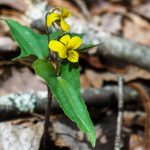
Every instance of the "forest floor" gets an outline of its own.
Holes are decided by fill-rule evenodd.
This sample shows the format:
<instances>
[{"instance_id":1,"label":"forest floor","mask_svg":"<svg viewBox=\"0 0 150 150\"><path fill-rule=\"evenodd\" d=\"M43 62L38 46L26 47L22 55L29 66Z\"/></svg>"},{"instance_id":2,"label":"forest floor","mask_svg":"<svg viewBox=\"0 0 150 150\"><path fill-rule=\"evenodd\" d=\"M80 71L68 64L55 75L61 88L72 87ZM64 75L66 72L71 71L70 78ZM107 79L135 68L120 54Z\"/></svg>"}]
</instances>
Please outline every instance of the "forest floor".
<instances>
[{"instance_id":1,"label":"forest floor","mask_svg":"<svg viewBox=\"0 0 150 150\"><path fill-rule=\"evenodd\" d=\"M123 119L121 138L122 150L150 150L150 86L150 69L149 65L150 51L150 1L146 0L133 0L129 1L117 0L119 1L112 0L108 1L100 0L72 0L68 1L64 0L21 0L23 1L16 0L12 1L6 0L0 0L0 18L12 18L27 26L29 26L41 33L45 33L44 19L46 12L52 10L53 7L58 6L65 7L69 9L73 15L69 21L72 26L71 32L85 33L88 35L85 39L86 42L103 43L97 47L93 48L80 55L80 64L81 76L80 78L83 96L85 100L96 129L96 136L97 140L95 149L91 147L84 134L79 131L75 125L66 117L57 104L52 107L51 120L51 126L49 129L52 149L77 150L110 150L114 149L115 142L118 111L118 76L122 77L124 81L124 95ZM35 75L29 60L20 60L12 61L11 59L15 57L20 53L20 49L11 36L9 29L4 21L0 21L0 111L1 116L0 131L0 150L38 150L43 131L44 113L46 106L46 93L42 94L46 89L45 83ZM26 101L34 99L33 106L35 109L29 112L28 109L23 111L17 108L17 103L11 93L15 94L20 93L20 98ZM10 96L11 105L6 96ZM40 105L38 100L41 100ZM29 96L24 96L24 94Z\"/></svg>"}]
</instances>

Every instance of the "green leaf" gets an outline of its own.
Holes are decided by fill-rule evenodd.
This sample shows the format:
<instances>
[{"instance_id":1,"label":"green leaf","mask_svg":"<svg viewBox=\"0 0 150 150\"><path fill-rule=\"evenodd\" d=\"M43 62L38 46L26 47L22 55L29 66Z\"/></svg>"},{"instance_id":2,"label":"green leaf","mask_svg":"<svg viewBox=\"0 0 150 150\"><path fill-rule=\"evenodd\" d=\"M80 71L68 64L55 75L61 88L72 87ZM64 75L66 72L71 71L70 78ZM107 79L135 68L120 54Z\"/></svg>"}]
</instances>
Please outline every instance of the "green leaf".
<instances>
[{"instance_id":1,"label":"green leaf","mask_svg":"<svg viewBox=\"0 0 150 150\"><path fill-rule=\"evenodd\" d=\"M69 34L71 37L75 36L79 36L81 39L85 34L84 33L80 34L76 33L66 33Z\"/></svg>"},{"instance_id":2,"label":"green leaf","mask_svg":"<svg viewBox=\"0 0 150 150\"><path fill-rule=\"evenodd\" d=\"M58 30L59 31L56 31L51 33L51 37L50 40L60 40L58 39L65 35L70 35L70 37L79 36L81 39L85 34L72 33L68 32L63 34L63 32Z\"/></svg>"},{"instance_id":3,"label":"green leaf","mask_svg":"<svg viewBox=\"0 0 150 150\"><path fill-rule=\"evenodd\" d=\"M10 29L11 33L13 37L17 42L21 48L21 53L17 58L25 57L30 55L34 55L38 57L39 58L43 59L47 57L48 55L48 40L46 35L41 35L37 33L25 26L24 26L17 22L13 20L9 19L7 19L6 22L8 25Z\"/></svg>"},{"instance_id":4,"label":"green leaf","mask_svg":"<svg viewBox=\"0 0 150 150\"><path fill-rule=\"evenodd\" d=\"M59 30L55 31L50 33L50 40L56 40L60 37L63 32Z\"/></svg>"},{"instance_id":5,"label":"green leaf","mask_svg":"<svg viewBox=\"0 0 150 150\"><path fill-rule=\"evenodd\" d=\"M67 62L63 62L60 69L60 75L61 76L57 77L54 69L50 62L49 62L45 60L38 59L38 60L34 62L33 66L37 75L38 75L44 79L50 88L55 98L58 102L66 115L73 121L77 123L77 125L80 129L82 131L87 134L92 146L95 146L96 135L95 134L95 130L91 120L85 104L80 94L80 86L79 75L78 64L71 64Z\"/></svg>"},{"instance_id":6,"label":"green leaf","mask_svg":"<svg viewBox=\"0 0 150 150\"><path fill-rule=\"evenodd\" d=\"M63 79L68 80L70 84L75 88L73 89L76 89L79 94L80 92L80 83L79 76L80 78L79 68L79 64L77 63L72 63L67 61L63 61L61 66L60 69L60 75Z\"/></svg>"},{"instance_id":7,"label":"green leaf","mask_svg":"<svg viewBox=\"0 0 150 150\"><path fill-rule=\"evenodd\" d=\"M80 52L81 52L88 49L101 45L102 43L98 44L95 44L83 45L77 50Z\"/></svg>"}]
</instances>

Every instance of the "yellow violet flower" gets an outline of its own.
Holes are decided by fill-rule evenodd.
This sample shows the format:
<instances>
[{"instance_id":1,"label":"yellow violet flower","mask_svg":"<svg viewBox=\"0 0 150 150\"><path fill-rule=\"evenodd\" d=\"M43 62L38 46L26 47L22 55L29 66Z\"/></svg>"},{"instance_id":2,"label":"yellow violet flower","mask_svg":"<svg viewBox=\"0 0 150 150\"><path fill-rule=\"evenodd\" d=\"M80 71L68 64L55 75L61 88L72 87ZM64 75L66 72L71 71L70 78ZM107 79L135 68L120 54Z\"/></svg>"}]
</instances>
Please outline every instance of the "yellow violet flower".
<instances>
[{"instance_id":1,"label":"yellow violet flower","mask_svg":"<svg viewBox=\"0 0 150 150\"><path fill-rule=\"evenodd\" d=\"M55 8L52 12L53 13L49 13L47 16L46 22L48 27L52 25L53 22L54 24L54 22L59 26L63 29L61 30L67 31L67 33L70 29L70 27L65 21L65 19L71 16L71 13L65 8L63 9L59 7ZM57 9L57 13L56 11Z\"/></svg>"},{"instance_id":2,"label":"yellow violet flower","mask_svg":"<svg viewBox=\"0 0 150 150\"><path fill-rule=\"evenodd\" d=\"M49 48L53 51L57 52L60 58L67 58L70 62L74 63L78 62L79 56L79 54L74 50L77 50L80 46L82 43L82 39L80 37L76 36L72 37L72 39L69 35L65 35L61 37L59 41L55 40L50 41L49 44Z\"/></svg>"}]
</instances>

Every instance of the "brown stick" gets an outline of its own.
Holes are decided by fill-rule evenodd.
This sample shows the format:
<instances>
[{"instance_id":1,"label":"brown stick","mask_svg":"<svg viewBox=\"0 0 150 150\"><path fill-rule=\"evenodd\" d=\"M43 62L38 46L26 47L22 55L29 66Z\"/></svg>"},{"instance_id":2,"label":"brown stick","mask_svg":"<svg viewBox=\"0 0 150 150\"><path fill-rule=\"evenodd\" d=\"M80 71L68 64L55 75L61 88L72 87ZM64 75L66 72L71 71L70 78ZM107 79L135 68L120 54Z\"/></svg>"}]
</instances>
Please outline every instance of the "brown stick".
<instances>
[{"instance_id":1,"label":"brown stick","mask_svg":"<svg viewBox=\"0 0 150 150\"><path fill-rule=\"evenodd\" d=\"M11 94L3 96L0 97L0 107L1 121L3 118L3 120L14 117L20 117L21 115L33 113L43 114L45 112L47 105L47 92L41 92L43 91L35 93L34 92L22 93ZM82 90L81 94L84 99L86 104L89 106L103 108L111 104L116 104L117 94L117 86L107 86L105 87L100 89L96 88L92 88L84 90ZM124 87L124 100L125 104L130 104L134 106L132 107L135 107L135 103L138 110L140 106L139 103L139 98L138 93L134 90L125 86ZM52 100L52 107L51 109L58 112L59 108L60 109L59 105L55 99L53 97Z\"/></svg>"},{"instance_id":2,"label":"brown stick","mask_svg":"<svg viewBox=\"0 0 150 150\"><path fill-rule=\"evenodd\" d=\"M123 79L120 75L118 78L118 112L117 123L116 134L115 141L115 145L114 150L120 150L122 147L121 134L122 126L123 112Z\"/></svg>"},{"instance_id":3,"label":"brown stick","mask_svg":"<svg viewBox=\"0 0 150 150\"><path fill-rule=\"evenodd\" d=\"M102 34L104 35L99 35L99 38L98 36L100 42L103 42L103 44L99 46L99 50L100 54L101 54L106 57L113 57L118 59L122 61L128 62L129 63L134 64L145 69L150 70L150 51L150 47L148 46L143 45L136 42L119 37L115 36L108 35L106 34Z\"/></svg>"},{"instance_id":4,"label":"brown stick","mask_svg":"<svg viewBox=\"0 0 150 150\"><path fill-rule=\"evenodd\" d=\"M86 8L86 4L81 0L74 0L79 7L86 18L86 19L91 20L91 18L92 18L90 13L87 7Z\"/></svg>"}]
</instances>

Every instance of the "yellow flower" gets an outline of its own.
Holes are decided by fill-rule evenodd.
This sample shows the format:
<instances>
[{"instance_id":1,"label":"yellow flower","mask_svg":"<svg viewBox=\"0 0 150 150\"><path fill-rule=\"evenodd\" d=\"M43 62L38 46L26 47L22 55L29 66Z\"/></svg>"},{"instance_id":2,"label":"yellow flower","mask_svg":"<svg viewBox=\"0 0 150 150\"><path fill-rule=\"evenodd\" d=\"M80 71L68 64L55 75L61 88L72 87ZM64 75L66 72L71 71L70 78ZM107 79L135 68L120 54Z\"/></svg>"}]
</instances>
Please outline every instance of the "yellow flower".
<instances>
[{"instance_id":1,"label":"yellow flower","mask_svg":"<svg viewBox=\"0 0 150 150\"><path fill-rule=\"evenodd\" d=\"M62 28L62 30L67 31L71 30L70 29L69 25L65 22L65 19L71 16L71 13L65 8L63 9L58 7L56 8L52 11L53 12L48 14L46 19L46 23L48 27L52 25L51 24L55 22L56 24ZM57 9L57 13L56 11Z\"/></svg>"},{"instance_id":2,"label":"yellow flower","mask_svg":"<svg viewBox=\"0 0 150 150\"><path fill-rule=\"evenodd\" d=\"M55 40L50 41L49 44L49 48L53 51L57 52L60 58L66 58L71 62L75 63L78 62L79 56L79 54L74 50L77 50L80 46L82 43L82 39L80 37L76 36L75 36L71 38L70 37L69 35L65 35L61 37L59 41Z\"/></svg>"}]
</instances>

